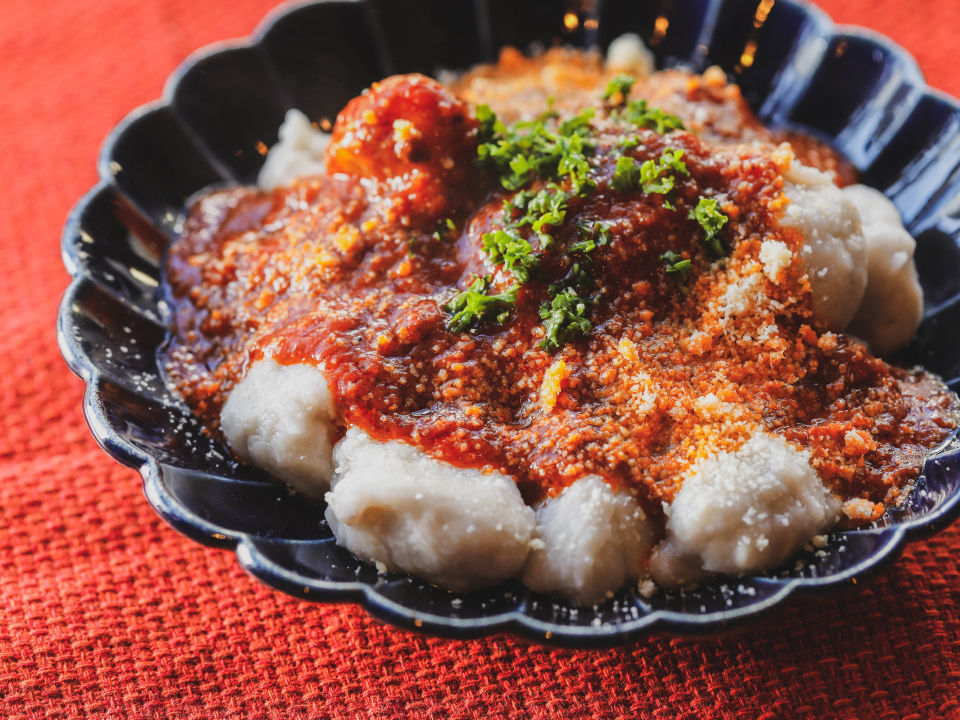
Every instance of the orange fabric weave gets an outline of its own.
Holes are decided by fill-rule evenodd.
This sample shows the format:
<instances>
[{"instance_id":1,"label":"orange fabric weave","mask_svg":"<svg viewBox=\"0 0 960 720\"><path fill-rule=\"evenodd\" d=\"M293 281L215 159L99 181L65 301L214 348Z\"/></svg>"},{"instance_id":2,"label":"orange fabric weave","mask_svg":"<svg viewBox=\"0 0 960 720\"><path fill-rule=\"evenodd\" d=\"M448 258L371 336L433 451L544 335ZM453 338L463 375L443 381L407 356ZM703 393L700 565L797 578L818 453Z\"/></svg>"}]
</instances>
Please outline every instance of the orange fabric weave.
<instances>
[{"instance_id":1,"label":"orange fabric weave","mask_svg":"<svg viewBox=\"0 0 960 720\"><path fill-rule=\"evenodd\" d=\"M0 205L0 408L0 609L0 718L224 719L554 717L623 718L960 718L960 524L908 548L902 560L873 581L827 597L803 597L734 633L706 639L652 638L618 650L582 652L548 650L506 637L457 642L421 637L385 627L352 605L312 605L271 590L245 574L230 553L200 547L163 524L143 498L138 474L113 462L95 445L80 415L82 384L68 371L57 350L53 331L56 306L68 280L59 261L59 231L72 204L96 181L95 161L101 139L130 109L159 96L166 77L188 53L212 41L248 34L273 4L270 0L45 0L5 0L0 18L0 167L4 197ZM943 1L927 5L896 0L822 0L821 5L840 22L865 24L896 39L915 55L933 86L960 94L960 76L954 52L960 27L960 3Z\"/></svg>"}]
</instances>

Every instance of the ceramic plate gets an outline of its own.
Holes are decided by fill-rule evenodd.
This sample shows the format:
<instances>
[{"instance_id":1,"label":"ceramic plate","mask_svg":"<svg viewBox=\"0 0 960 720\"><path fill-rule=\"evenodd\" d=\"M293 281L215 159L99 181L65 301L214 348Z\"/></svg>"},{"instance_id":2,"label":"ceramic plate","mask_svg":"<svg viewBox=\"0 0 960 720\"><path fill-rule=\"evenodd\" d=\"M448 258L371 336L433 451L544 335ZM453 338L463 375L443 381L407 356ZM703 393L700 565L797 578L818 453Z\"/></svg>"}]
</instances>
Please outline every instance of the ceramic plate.
<instances>
[{"instance_id":1,"label":"ceramic plate","mask_svg":"<svg viewBox=\"0 0 960 720\"><path fill-rule=\"evenodd\" d=\"M106 139L99 164L100 181L73 210L63 235L63 259L73 279L60 307L58 330L62 351L72 369L87 382L83 408L95 437L114 458L141 471L148 501L173 527L204 544L235 550L241 564L264 582L308 600L355 602L390 623L439 635L465 638L503 630L562 645L591 646L624 642L651 631L705 633L753 617L798 591L839 587L895 558L907 539L924 536L944 526L960 512L960 445L951 440L926 462L919 485L906 504L868 529L832 533L823 556L802 555L778 571L645 598L629 590L594 608L575 608L511 583L471 594L456 594L403 575L380 575L334 543L320 504L309 503L239 462L201 431L200 424L162 381L156 354L164 341L167 307L160 292L163 252L177 231L186 197L213 183L252 183L288 107L298 107L314 119L333 119L345 103L373 81L397 72L461 69L494 59L500 46L605 45L625 31L641 34L663 67L681 63L699 70L717 63L734 76L762 122L775 127L804 127L842 151L859 168L864 182L882 190L897 204L918 244L916 260L926 295L927 312L915 342L893 359L902 364L920 364L942 375L954 391L960 382L960 136L960 105L927 88L913 59L893 43L863 29L835 27L818 9L795 1L718 0L589 2L593 14L575 11L569 2L371 0L288 5L268 18L250 40L220 44L192 56L170 78L162 101L133 111Z\"/></svg>"}]
</instances>

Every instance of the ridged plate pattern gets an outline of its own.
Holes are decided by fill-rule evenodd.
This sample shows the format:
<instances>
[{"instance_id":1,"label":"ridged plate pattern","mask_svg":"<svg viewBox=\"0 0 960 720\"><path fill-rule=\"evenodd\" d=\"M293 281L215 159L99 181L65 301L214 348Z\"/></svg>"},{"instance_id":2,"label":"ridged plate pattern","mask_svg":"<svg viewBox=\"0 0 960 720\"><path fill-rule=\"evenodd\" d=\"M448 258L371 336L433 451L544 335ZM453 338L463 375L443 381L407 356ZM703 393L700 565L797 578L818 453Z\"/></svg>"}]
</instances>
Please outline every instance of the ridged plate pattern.
<instances>
[{"instance_id":1,"label":"ridged plate pattern","mask_svg":"<svg viewBox=\"0 0 960 720\"><path fill-rule=\"evenodd\" d=\"M953 440L926 463L919 487L907 504L870 529L832 533L825 557L803 556L780 571L646 599L628 590L596 608L577 609L530 592L516 583L461 596L400 575L380 575L335 545L319 504L305 502L241 463L203 433L198 422L163 382L158 362L168 310L161 293L163 252L177 231L185 199L209 184L253 181L264 157L256 148L271 145L287 108L299 107L315 119L334 118L345 102L374 80L395 72L459 69L494 58L501 45L548 46L556 42L603 47L624 31L638 32L655 51L660 66L683 63L698 69L717 63L734 76L762 121L775 126L802 126L834 144L856 164L866 182L884 191L899 207L918 242L917 259L928 307L917 340L896 358L900 363L919 363L944 376L955 390L960 384L960 106L955 101L928 89L914 61L900 48L871 32L834 26L819 10L795 0L686 0L550 2L415 0L359 0L286 5L268 18L249 41L220 44L190 57L171 78L161 101L134 111L106 138L99 165L101 181L75 206L63 233L63 258L73 280L63 299L57 323L61 349L72 369L86 381L84 413L98 442L116 459L141 471L148 500L173 527L204 544L235 549L242 566L270 585L314 601L358 601L372 614L394 624L439 635L465 637L506 630L551 643L586 647L624 642L650 630L703 633L752 617L796 591L838 587L895 557L907 539L934 533L960 513L960 446ZM573 31L562 22L566 12L578 16Z\"/></svg>"}]
</instances>

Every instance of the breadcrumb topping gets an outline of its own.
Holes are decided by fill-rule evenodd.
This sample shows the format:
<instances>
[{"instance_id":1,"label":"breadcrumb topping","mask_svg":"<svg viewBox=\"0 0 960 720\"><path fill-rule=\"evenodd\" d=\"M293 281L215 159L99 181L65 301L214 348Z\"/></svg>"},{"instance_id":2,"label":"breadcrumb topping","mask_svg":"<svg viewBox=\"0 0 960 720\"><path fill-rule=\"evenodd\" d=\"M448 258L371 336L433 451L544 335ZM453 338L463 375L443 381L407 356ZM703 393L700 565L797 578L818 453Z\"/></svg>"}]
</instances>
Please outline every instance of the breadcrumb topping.
<instances>
[{"instance_id":1,"label":"breadcrumb topping","mask_svg":"<svg viewBox=\"0 0 960 720\"><path fill-rule=\"evenodd\" d=\"M535 60L506 50L498 65L466 74L449 90L421 76L390 77L350 103L338 119L327 153L328 173L268 192L250 188L211 191L191 206L182 235L172 247L168 276L177 311L167 371L191 407L215 427L225 395L255 359L322 365L343 424L359 426L378 439L400 438L455 466L494 469L514 477L528 500L552 495L589 473L630 492L652 513L676 496L686 470L712 452L735 451L760 428L805 451L824 484L847 502L843 510L850 523L871 522L917 473L922 456L955 425L951 395L928 376L891 368L849 337L827 331L811 313L810 282L800 260L802 235L779 224L785 208L784 177L794 155L752 117L738 89L713 68L700 77L677 69L638 78L629 93L682 118L686 129L627 127L606 109L587 118L594 147L589 155L590 194L567 198L559 219L528 241L539 259L523 286L515 290L516 274L484 252L483 237L503 227L504 202L517 200L517 192L493 184L475 162L479 124L472 104L487 103L504 119L534 118L548 108L562 119L596 104L609 75L598 56L553 49ZM541 308L556 286L582 276L590 282L590 298L572 319L589 328L555 351L545 350ZM483 277L485 294L514 298L480 316L485 322L451 332L444 307ZM684 165L654 192L613 186L625 153L640 168L669 156ZM715 230L722 258L703 242L703 230L692 217L700 199L709 197L727 220ZM601 223L605 233L586 259L572 249L584 227ZM836 159L820 148L821 163L836 166Z\"/></svg>"}]
</instances>

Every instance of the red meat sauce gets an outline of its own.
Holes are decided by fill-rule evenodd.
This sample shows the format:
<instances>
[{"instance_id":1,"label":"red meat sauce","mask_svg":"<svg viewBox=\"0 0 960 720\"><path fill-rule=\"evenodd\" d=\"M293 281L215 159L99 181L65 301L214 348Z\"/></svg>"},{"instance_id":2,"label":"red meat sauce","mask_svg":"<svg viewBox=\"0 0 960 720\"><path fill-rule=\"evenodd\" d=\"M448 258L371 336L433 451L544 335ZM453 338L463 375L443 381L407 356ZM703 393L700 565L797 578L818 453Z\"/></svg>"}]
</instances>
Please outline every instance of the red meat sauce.
<instances>
[{"instance_id":1,"label":"red meat sauce","mask_svg":"<svg viewBox=\"0 0 960 720\"><path fill-rule=\"evenodd\" d=\"M699 134L626 129L600 109L591 124L598 145L590 163L596 190L571 201L551 247L542 249L540 265L518 292L515 308L502 325L490 320L467 332L450 332L443 306L479 274L491 275L493 293L514 282L504 267L492 267L481 248L482 234L503 225L506 192L474 161L478 139L473 107L446 88L421 76L394 76L349 103L337 120L327 155L327 173L270 192L247 187L208 191L189 208L185 227L169 254L167 279L176 310L167 373L189 405L216 431L223 401L251 364L268 355L281 364L307 363L322 367L344 426L358 426L379 440L400 439L454 465L494 469L514 476L528 501L537 500L592 472L633 491L648 508L673 498L688 467L712 451L736 449L753 431L767 430L808 451L821 478L841 499L867 498L878 516L916 478L923 456L955 426L954 398L932 375L895 368L870 355L860 342L825 330L811 313L808 281L799 258L800 234L777 226L783 207L783 153L755 145L713 144ZM599 220L609 228L610 240L591 254L592 330L551 354L537 346L545 334L539 312L552 284L568 275L575 257L567 250L581 224ZM615 192L610 185L621 137L635 133L641 142L627 152L641 162L659 157L665 147L683 150L687 171L669 195ZM703 230L687 215L701 196L716 197L729 220L720 233L729 255L717 262L702 243ZM704 83L687 75L671 105L682 117L696 106L727 115L728 94L720 104L701 97ZM793 260L772 280L758 259L762 240L777 239L793 252ZM729 289L746 281L766 299L730 315ZM684 282L667 272L660 256L669 249L692 259L692 272ZM815 152L836 168L835 157L820 146ZM751 133L765 132L751 119Z\"/></svg>"}]
</instances>

